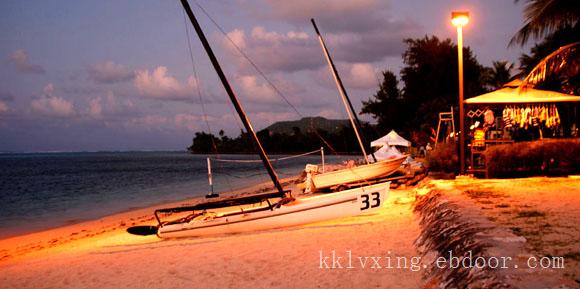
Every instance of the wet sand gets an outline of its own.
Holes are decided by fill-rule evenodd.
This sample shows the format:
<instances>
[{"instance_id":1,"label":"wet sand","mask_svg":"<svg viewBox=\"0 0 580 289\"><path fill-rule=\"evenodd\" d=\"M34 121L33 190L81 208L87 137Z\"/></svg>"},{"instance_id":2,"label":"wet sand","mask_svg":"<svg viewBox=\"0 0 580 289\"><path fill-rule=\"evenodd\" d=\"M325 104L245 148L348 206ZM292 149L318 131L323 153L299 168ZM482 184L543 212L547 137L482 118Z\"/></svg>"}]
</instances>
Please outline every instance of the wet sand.
<instances>
[{"instance_id":1,"label":"wet sand","mask_svg":"<svg viewBox=\"0 0 580 289\"><path fill-rule=\"evenodd\" d=\"M3 288L235 288L309 288L315 287L358 288L418 288L421 283L421 272L413 272L409 268L387 269L369 268L374 264L369 260L365 267L346 268L345 257L349 250L353 256L403 256L408 259L417 255L413 243L418 234L418 227L410 209L411 203L407 198L409 190L392 191L386 204L378 213L290 228L261 232L217 237L161 240L154 236L134 236L123 231L129 225L151 223L151 208L108 217L95 221L16 238L0 241L3 254L15 254L0 262L0 282ZM333 266L330 258L333 251L344 259ZM35 248L25 243L37 244Z\"/></svg>"},{"instance_id":2,"label":"wet sand","mask_svg":"<svg viewBox=\"0 0 580 289\"><path fill-rule=\"evenodd\" d=\"M436 288L439 279L428 276L422 266L430 266L434 256L428 254L423 258L418 271L413 271L409 263L400 266L396 263L397 257L408 261L424 253L421 248L416 248L415 241L422 231L418 216L413 213L415 197L439 190L443 202L451 202L457 207L460 218L481 229L476 235L489 242L488 255L512 257L520 268L494 271L499 280L515 288L573 288L579 285L580 177L483 180L462 177L455 180L424 180L415 188L391 190L386 205L376 213L296 227L253 233L211 237L161 240L154 236L135 236L124 232L128 226L154 224L152 213L155 208L147 208L110 216L97 220L0 241L0 283L2 288L267 288ZM525 260L531 256L564 256L566 268L558 269L524 268ZM268 184L262 184L243 191L259 191L267 188ZM347 262L349 254L355 259L352 265ZM378 265L369 257L381 257ZM332 262L333 255L340 258L336 264ZM391 268L387 268L387 259L392 259Z\"/></svg>"}]
</instances>

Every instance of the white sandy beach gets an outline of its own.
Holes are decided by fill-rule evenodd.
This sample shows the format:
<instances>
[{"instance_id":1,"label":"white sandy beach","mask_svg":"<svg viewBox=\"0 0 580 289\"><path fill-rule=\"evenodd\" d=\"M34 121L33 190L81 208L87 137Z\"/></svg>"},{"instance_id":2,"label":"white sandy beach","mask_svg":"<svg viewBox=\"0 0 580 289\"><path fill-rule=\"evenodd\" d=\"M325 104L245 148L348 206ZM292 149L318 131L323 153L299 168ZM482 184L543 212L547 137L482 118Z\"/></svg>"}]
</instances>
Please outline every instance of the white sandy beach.
<instances>
[{"instance_id":1,"label":"white sandy beach","mask_svg":"<svg viewBox=\"0 0 580 289\"><path fill-rule=\"evenodd\" d=\"M485 180L462 178L455 180L426 180L421 183L422 189L393 189L384 207L374 214L340 219L302 226L261 232L205 238L193 238L161 240L154 236L141 237L128 234L125 229L132 225L154 224L152 214L154 207L119 214L88 222L8 239L0 240L0 288L330 288L436 288L433 279L426 279L422 265L431 266L429 258L424 258L419 271L411 271L411 258L421 256L414 243L421 231L417 215L412 213L414 196L435 188L441 191L443 197L460 208L466 221L481 224L495 244L489 251L514 258L521 266L528 256L565 256L566 269L514 269L498 271L500 279L515 288L557 288L561 285L573 288L578 278L578 225L580 193L579 177L559 178L534 177L525 179ZM370 257L381 257L377 265ZM397 264L399 259L407 260L407 264ZM338 263L332 263L333 250ZM349 253L353 261L348 263Z\"/></svg>"},{"instance_id":2,"label":"white sandy beach","mask_svg":"<svg viewBox=\"0 0 580 289\"><path fill-rule=\"evenodd\" d=\"M125 228L133 224L152 224L152 208L111 216L98 220L0 241L0 250L5 258L0 263L0 282L2 288L218 288L326 288L330 287L343 288L417 288L421 282L421 273L402 268L382 269L370 268L373 263L369 260L366 267L325 269L333 265L331 260L321 263L321 257L332 256L332 250L338 256L345 256L349 250L353 256L386 256L404 256L409 259L417 254L412 243L418 235L418 227L410 209L412 203L396 204L392 202L400 197L407 198L408 190L391 191L388 203L378 213L297 227L257 233L204 238L161 240L154 236L134 236L125 232ZM344 261L340 261L340 266L347 267Z\"/></svg>"}]
</instances>

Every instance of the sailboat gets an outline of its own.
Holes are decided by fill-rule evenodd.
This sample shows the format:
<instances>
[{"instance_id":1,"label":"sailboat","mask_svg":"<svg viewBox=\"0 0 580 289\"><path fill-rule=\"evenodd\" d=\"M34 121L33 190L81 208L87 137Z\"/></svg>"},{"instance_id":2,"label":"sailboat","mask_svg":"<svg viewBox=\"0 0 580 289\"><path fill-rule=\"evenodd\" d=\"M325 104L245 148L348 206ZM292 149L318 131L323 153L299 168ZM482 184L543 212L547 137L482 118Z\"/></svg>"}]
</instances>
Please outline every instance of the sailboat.
<instances>
[{"instance_id":1,"label":"sailboat","mask_svg":"<svg viewBox=\"0 0 580 289\"><path fill-rule=\"evenodd\" d=\"M353 216L377 210L385 203L389 189L390 182L380 183L334 193L314 196L298 199L292 197L291 192L284 190L274 170L241 105L228 82L187 0L181 0L182 5L192 24L209 58L241 120L255 145L262 161L277 191L253 195L207 202L191 206L157 209L154 214L159 225L142 229L134 227L127 230L131 233L146 235L152 233L162 238L208 236L218 234L237 233L272 229L299 225L343 217ZM166 221L161 220L162 215L180 215L176 220Z\"/></svg>"},{"instance_id":2,"label":"sailboat","mask_svg":"<svg viewBox=\"0 0 580 289\"><path fill-rule=\"evenodd\" d=\"M329 188L333 189L349 185L365 184L390 175L397 171L407 156L403 156L377 161L373 153L371 153L374 163L370 162L367 155L363 141L363 136L359 131L361 125L344 87L342 81L334 64L323 39L314 20L310 19L317 34L322 49L333 76L350 121L353 128L362 152L366 164L344 169L311 175L309 179L312 183L306 186L313 191Z\"/></svg>"}]
</instances>

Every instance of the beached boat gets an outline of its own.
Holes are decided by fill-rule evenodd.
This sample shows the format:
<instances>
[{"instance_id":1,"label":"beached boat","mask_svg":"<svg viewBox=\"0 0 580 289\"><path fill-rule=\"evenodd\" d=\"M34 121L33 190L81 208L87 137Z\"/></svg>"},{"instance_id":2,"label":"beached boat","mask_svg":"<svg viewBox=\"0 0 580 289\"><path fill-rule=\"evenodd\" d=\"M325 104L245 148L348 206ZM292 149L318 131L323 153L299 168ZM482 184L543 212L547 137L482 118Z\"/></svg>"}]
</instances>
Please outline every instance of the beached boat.
<instances>
[{"instance_id":1,"label":"beached boat","mask_svg":"<svg viewBox=\"0 0 580 289\"><path fill-rule=\"evenodd\" d=\"M327 172L320 174L313 174L311 177L312 183L314 187L313 190L317 190L355 183L361 183L370 182L390 175L397 171L406 158L406 156L402 156L396 158L383 160L368 164Z\"/></svg>"},{"instance_id":2,"label":"beached boat","mask_svg":"<svg viewBox=\"0 0 580 289\"><path fill-rule=\"evenodd\" d=\"M273 192L207 202L191 206L168 208L160 209L155 211L155 216L158 222L158 226L145 226L128 228L128 232L141 235L156 234L160 238L205 236L218 234L246 232L293 226L337 218L357 215L375 210L381 207L387 195L390 183L386 182L373 185L359 187L345 191L299 199L292 197L291 192L284 190L276 174L242 107L227 80L204 34L191 9L187 0L180 0L204 47L225 89L251 138L272 181L277 191ZM170 221L162 221L161 218L170 215L178 218Z\"/></svg>"},{"instance_id":3,"label":"beached boat","mask_svg":"<svg viewBox=\"0 0 580 289\"><path fill-rule=\"evenodd\" d=\"M365 150L363 134L359 132L361 125L352 105L345 88L323 39L314 20L311 20L326 60L333 76L338 90L356 136L366 164L360 165L355 167L317 174L315 173L308 178L312 181L312 186L309 186L311 191L314 191L327 188L336 188L342 185L357 183L361 184L391 175L397 171L406 158L406 156L385 160L377 161L373 153L371 155L375 162L371 164Z\"/></svg>"},{"instance_id":4,"label":"beached boat","mask_svg":"<svg viewBox=\"0 0 580 289\"><path fill-rule=\"evenodd\" d=\"M206 209L207 204L197 207L174 208L171 212L175 213L180 210L193 212L183 220L164 223L160 221L157 235L161 238L203 236L248 232L266 230L300 225L339 218L353 216L374 211L381 207L388 195L390 183L386 182L378 184L356 188L339 192L291 200L286 202L284 198L276 203L267 202L268 205L251 208L245 210L240 208L220 213L213 212ZM156 216L160 213L168 213L168 209L156 211Z\"/></svg>"}]
</instances>

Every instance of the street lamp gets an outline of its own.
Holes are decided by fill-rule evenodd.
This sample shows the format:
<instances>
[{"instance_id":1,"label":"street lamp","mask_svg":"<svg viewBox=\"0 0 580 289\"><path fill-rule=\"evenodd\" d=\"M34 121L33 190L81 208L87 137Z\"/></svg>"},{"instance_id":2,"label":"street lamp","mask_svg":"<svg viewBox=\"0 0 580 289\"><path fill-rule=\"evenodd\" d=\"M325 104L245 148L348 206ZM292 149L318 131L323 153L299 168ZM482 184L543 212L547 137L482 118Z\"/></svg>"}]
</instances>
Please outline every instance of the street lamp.
<instances>
[{"instance_id":1,"label":"street lamp","mask_svg":"<svg viewBox=\"0 0 580 289\"><path fill-rule=\"evenodd\" d=\"M458 58L459 91L459 138L460 170L460 174L464 174L465 162L465 141L464 118L464 96L463 73L463 44L462 29L469 21L469 12L463 11L455 11L457 12L452 12L451 16L452 20L451 21L453 25L457 27L457 36Z\"/></svg>"}]
</instances>

